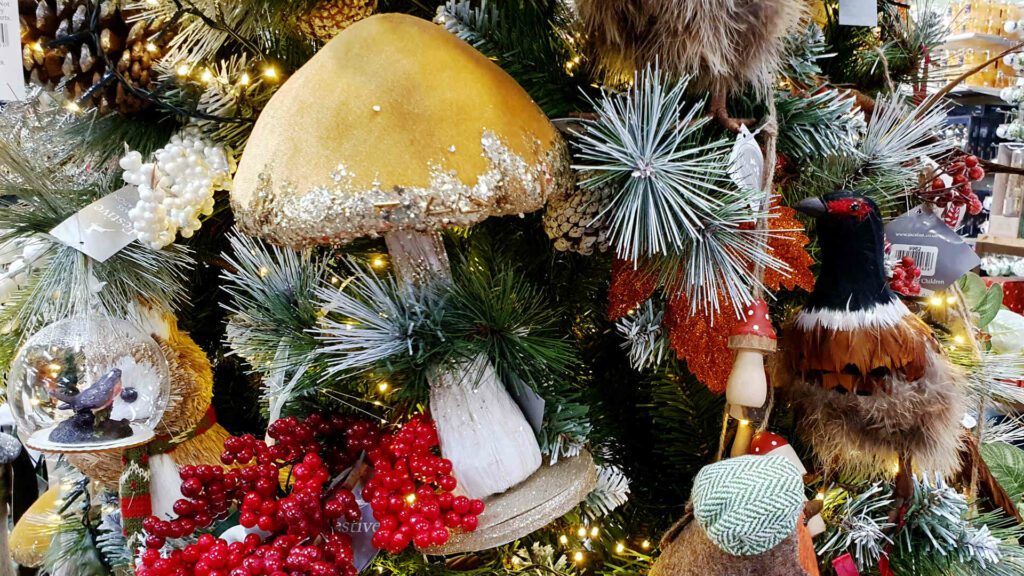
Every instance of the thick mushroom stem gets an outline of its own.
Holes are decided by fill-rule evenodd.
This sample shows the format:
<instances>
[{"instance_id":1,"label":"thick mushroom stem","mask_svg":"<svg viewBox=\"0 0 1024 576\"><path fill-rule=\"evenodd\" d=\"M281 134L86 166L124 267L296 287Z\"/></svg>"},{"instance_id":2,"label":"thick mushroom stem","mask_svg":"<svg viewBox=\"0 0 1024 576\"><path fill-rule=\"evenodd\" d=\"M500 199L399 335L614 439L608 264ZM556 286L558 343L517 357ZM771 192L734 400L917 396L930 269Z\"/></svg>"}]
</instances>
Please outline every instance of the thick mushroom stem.
<instances>
[{"instance_id":1,"label":"thick mushroom stem","mask_svg":"<svg viewBox=\"0 0 1024 576\"><path fill-rule=\"evenodd\" d=\"M453 472L461 492L472 498L481 498L505 491L527 478L541 466L542 457L534 432L521 410L509 394L487 357L480 356L460 363L437 367L428 374L430 385L430 410L437 429L443 455L452 462ZM449 261L439 234L401 231L386 233L385 239L395 271L402 280L411 284L420 284L433 281L451 282L452 278Z\"/></svg>"},{"instance_id":2,"label":"thick mushroom stem","mask_svg":"<svg viewBox=\"0 0 1024 576\"><path fill-rule=\"evenodd\" d=\"M443 240L439 232L394 231L386 233L384 237L395 271L404 282L414 285L418 285L433 281L451 282L452 278L449 260L443 244Z\"/></svg>"}]
</instances>

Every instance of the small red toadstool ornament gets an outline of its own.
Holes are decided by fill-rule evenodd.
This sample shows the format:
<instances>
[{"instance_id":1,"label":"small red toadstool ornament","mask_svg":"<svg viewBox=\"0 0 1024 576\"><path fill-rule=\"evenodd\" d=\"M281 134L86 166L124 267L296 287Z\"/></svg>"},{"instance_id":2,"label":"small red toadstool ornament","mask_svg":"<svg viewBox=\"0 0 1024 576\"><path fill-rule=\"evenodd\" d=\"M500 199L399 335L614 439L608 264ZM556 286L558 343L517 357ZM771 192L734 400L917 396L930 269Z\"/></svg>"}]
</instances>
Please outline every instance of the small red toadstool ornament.
<instances>
[{"instance_id":1,"label":"small red toadstool ornament","mask_svg":"<svg viewBox=\"0 0 1024 576\"><path fill-rule=\"evenodd\" d=\"M784 457L796 466L803 476L808 472L794 449L785 438L777 434L767 431L760 431L755 433L751 441L749 449L749 453L753 455L761 455L776 454Z\"/></svg>"},{"instance_id":2,"label":"small red toadstool ornament","mask_svg":"<svg viewBox=\"0 0 1024 576\"><path fill-rule=\"evenodd\" d=\"M808 472L795 450L786 439L779 435L768 431L760 431L754 434L749 446L749 454L758 456L771 454L782 456L795 465L802 475L806 475ZM807 518L806 525L812 537L819 535L826 531L826 525L820 513L820 506L816 506L812 513L805 508Z\"/></svg>"},{"instance_id":3,"label":"small red toadstool ornament","mask_svg":"<svg viewBox=\"0 0 1024 576\"><path fill-rule=\"evenodd\" d=\"M761 408L767 400L767 382L764 365L764 354L776 351L777 338L768 311L767 303L762 299L758 299L744 310L744 322L738 325L728 339L729 348L738 352L727 382L726 395L727 401L735 411L738 406Z\"/></svg>"}]
</instances>

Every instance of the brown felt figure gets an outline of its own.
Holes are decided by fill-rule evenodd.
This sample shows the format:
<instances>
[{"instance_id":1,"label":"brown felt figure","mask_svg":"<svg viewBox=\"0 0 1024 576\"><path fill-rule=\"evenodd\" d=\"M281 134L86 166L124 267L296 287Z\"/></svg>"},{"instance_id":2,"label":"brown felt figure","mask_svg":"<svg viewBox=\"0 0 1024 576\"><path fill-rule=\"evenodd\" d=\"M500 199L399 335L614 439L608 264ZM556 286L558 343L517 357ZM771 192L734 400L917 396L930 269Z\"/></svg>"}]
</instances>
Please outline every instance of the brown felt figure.
<instances>
[{"instance_id":1,"label":"brown felt figure","mask_svg":"<svg viewBox=\"0 0 1024 576\"><path fill-rule=\"evenodd\" d=\"M817 560L810 534L804 522L804 492L800 471L781 455L739 457L712 464L702 469L695 480L692 499L685 516L663 537L660 555L651 570L650 576L807 576L818 576Z\"/></svg>"}]
</instances>

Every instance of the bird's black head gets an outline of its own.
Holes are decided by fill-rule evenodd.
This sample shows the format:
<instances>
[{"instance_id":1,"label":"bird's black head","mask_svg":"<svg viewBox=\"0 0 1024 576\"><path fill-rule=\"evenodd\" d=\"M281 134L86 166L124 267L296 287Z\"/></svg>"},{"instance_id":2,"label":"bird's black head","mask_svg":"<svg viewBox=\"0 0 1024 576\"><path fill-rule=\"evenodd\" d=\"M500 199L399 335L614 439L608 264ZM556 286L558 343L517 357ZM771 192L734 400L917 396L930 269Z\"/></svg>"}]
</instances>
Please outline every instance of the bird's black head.
<instances>
[{"instance_id":1,"label":"bird's black head","mask_svg":"<svg viewBox=\"0 0 1024 576\"><path fill-rule=\"evenodd\" d=\"M816 230L821 250L821 271L809 303L810 308L819 308L860 310L891 302L896 297L889 289L884 269L884 230L880 210L873 200L856 192L842 190L828 194L821 198L808 198L795 205L796 210L817 218Z\"/></svg>"},{"instance_id":2,"label":"bird's black head","mask_svg":"<svg viewBox=\"0 0 1024 576\"><path fill-rule=\"evenodd\" d=\"M813 197L804 199L796 205L796 209L819 220L821 225L830 226L838 226L849 229L856 228L871 218L881 223L881 213L876 203L872 199L851 191L841 190L829 194L821 198Z\"/></svg>"}]
</instances>

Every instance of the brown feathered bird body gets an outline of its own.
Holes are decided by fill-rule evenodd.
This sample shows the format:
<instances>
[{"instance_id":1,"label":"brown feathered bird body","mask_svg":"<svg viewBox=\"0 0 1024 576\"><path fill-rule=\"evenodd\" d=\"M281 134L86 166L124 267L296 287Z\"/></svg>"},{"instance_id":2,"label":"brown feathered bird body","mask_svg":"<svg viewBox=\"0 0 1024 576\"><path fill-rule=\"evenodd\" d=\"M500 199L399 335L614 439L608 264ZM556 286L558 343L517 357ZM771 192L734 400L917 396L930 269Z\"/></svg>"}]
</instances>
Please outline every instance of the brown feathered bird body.
<instances>
[{"instance_id":1,"label":"brown feathered bird body","mask_svg":"<svg viewBox=\"0 0 1024 576\"><path fill-rule=\"evenodd\" d=\"M600 66L612 80L629 81L635 71L655 62L665 71L675 76L690 75L693 89L722 94L751 85L763 96L767 95L774 78L787 35L798 28L807 11L804 0L577 0L577 7L583 27Z\"/></svg>"},{"instance_id":2,"label":"brown feathered bird body","mask_svg":"<svg viewBox=\"0 0 1024 576\"><path fill-rule=\"evenodd\" d=\"M783 330L783 357L779 379L798 413L799 429L825 467L878 476L892 475L900 462L924 471L948 474L957 469L961 421L966 405L960 372L949 361L930 328L890 290L884 272L884 244L882 222L877 206L869 199L852 192L839 192L802 202L797 208L816 217L822 264L817 284L807 304Z\"/></svg>"}]
</instances>

